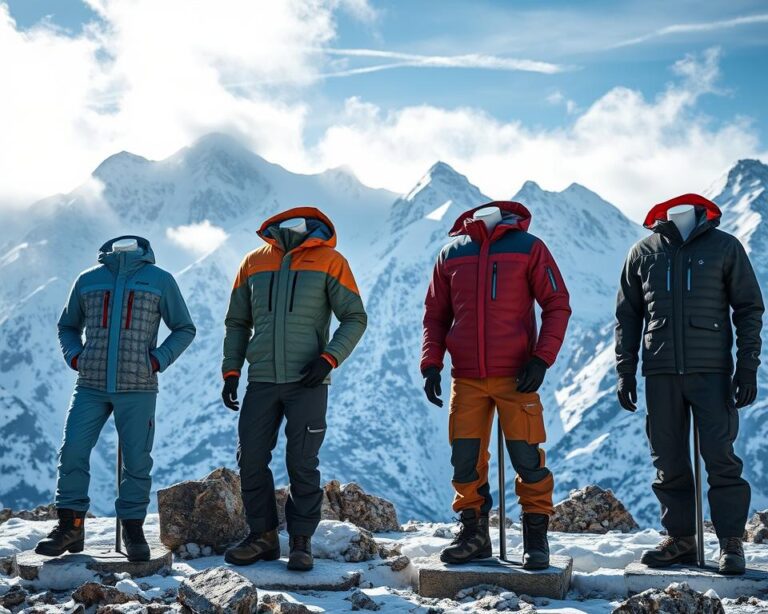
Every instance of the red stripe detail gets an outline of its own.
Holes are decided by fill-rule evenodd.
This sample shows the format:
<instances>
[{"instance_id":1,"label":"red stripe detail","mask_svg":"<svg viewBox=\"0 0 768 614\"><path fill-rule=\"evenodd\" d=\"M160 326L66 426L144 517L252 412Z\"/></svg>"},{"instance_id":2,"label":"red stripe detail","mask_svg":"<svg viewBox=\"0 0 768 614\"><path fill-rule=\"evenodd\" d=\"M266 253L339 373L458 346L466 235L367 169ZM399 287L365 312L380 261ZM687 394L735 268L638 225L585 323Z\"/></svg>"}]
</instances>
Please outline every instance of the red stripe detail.
<instances>
[{"instance_id":1,"label":"red stripe detail","mask_svg":"<svg viewBox=\"0 0 768 614\"><path fill-rule=\"evenodd\" d=\"M127 308L126 320L125 329L129 329L131 324L133 303L134 299L134 290L130 290L128 297Z\"/></svg>"},{"instance_id":2,"label":"red stripe detail","mask_svg":"<svg viewBox=\"0 0 768 614\"><path fill-rule=\"evenodd\" d=\"M330 354L326 352L325 352L321 354L322 359L323 358L330 363L333 368L337 368L338 367L338 363L335 358Z\"/></svg>"},{"instance_id":3,"label":"red stripe detail","mask_svg":"<svg viewBox=\"0 0 768 614\"><path fill-rule=\"evenodd\" d=\"M240 371L232 370L234 371L229 371L223 374L223 379L225 379L231 376L235 376L240 377Z\"/></svg>"},{"instance_id":4,"label":"red stripe detail","mask_svg":"<svg viewBox=\"0 0 768 614\"><path fill-rule=\"evenodd\" d=\"M657 221L665 221L668 219L667 214L668 209L680 205L687 205L700 206L706 209L707 219L711 220L719 218L721 214L719 207L712 201L698 194L685 194L655 205L649 212L646 217L643 224L647 228L651 229Z\"/></svg>"},{"instance_id":5,"label":"red stripe detail","mask_svg":"<svg viewBox=\"0 0 768 614\"><path fill-rule=\"evenodd\" d=\"M106 328L108 324L108 315L110 295L110 291L107 290L104 294L103 304L102 321L102 327Z\"/></svg>"}]
</instances>

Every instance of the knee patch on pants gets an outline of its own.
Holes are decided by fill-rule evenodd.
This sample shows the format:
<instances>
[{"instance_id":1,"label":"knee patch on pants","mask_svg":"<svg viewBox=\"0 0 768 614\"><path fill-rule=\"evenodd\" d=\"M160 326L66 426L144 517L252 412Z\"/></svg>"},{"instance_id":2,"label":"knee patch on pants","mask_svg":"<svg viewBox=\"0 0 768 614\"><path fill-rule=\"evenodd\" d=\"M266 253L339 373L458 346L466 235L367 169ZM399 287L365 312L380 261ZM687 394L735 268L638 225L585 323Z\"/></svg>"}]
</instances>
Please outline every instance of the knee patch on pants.
<instances>
[{"instance_id":1,"label":"knee patch on pants","mask_svg":"<svg viewBox=\"0 0 768 614\"><path fill-rule=\"evenodd\" d=\"M530 444L525 441L515 440L507 440L506 445L514 469L523 482L528 483L534 483L539 482L547 477L550 473L545 464L545 456L544 451L539 448L537 444Z\"/></svg>"},{"instance_id":2,"label":"knee patch on pants","mask_svg":"<svg viewBox=\"0 0 768 614\"><path fill-rule=\"evenodd\" d=\"M481 439L455 439L452 443L452 451L451 460L454 470L453 481L457 483L470 483L479 479L477 468L479 457Z\"/></svg>"}]
</instances>

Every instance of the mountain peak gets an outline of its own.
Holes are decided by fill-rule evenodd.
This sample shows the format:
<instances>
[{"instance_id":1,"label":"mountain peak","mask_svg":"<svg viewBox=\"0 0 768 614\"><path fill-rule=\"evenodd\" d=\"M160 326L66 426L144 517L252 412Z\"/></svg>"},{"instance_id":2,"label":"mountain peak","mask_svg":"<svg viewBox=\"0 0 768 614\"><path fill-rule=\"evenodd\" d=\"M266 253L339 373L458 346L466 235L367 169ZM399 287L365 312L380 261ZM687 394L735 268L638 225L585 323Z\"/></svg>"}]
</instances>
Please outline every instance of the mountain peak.
<instances>
[{"instance_id":1,"label":"mountain peak","mask_svg":"<svg viewBox=\"0 0 768 614\"><path fill-rule=\"evenodd\" d=\"M151 161L144 157L127 151L122 151L108 157L102 161L92 173L92 176L103 180L106 176L117 172L122 174L132 167L142 167L151 163Z\"/></svg>"}]
</instances>

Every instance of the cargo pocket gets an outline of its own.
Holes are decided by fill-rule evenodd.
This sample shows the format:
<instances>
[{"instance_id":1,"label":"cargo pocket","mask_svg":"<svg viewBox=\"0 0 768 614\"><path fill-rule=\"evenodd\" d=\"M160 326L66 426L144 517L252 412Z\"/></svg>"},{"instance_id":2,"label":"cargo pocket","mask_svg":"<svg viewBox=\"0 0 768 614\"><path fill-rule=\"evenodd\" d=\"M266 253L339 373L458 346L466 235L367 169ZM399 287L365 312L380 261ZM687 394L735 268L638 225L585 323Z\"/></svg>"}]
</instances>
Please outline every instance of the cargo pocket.
<instances>
[{"instance_id":1,"label":"cargo pocket","mask_svg":"<svg viewBox=\"0 0 768 614\"><path fill-rule=\"evenodd\" d=\"M718 318L703 316L690 316L690 325L695 328L709 330L715 332L719 332L723 329L722 322Z\"/></svg>"},{"instance_id":2,"label":"cargo pocket","mask_svg":"<svg viewBox=\"0 0 768 614\"><path fill-rule=\"evenodd\" d=\"M526 422L526 429L527 433L526 442L533 444L542 443L546 441L546 435L543 417L543 407L539 399L535 401L525 402L521 402L522 412L523 416Z\"/></svg>"},{"instance_id":3,"label":"cargo pocket","mask_svg":"<svg viewBox=\"0 0 768 614\"><path fill-rule=\"evenodd\" d=\"M155 428L154 419L149 419L147 435L145 444L145 448L144 448L146 452L151 452L153 445Z\"/></svg>"},{"instance_id":4,"label":"cargo pocket","mask_svg":"<svg viewBox=\"0 0 768 614\"><path fill-rule=\"evenodd\" d=\"M148 348L145 352L145 359L147 374L147 379L151 379L153 374L153 370L150 355L149 349Z\"/></svg>"},{"instance_id":5,"label":"cargo pocket","mask_svg":"<svg viewBox=\"0 0 768 614\"><path fill-rule=\"evenodd\" d=\"M305 458L313 458L317 456L324 439L326 429L326 425L308 425L305 430L302 451L302 456Z\"/></svg>"}]
</instances>

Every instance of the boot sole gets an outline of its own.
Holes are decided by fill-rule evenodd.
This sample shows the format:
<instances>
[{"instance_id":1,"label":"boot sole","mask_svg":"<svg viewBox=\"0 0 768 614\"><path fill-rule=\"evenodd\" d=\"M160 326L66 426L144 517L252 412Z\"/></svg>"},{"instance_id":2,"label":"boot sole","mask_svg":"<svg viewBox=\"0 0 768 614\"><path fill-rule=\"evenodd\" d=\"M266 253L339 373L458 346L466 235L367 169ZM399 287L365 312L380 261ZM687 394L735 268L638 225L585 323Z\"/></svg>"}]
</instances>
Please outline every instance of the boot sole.
<instances>
[{"instance_id":1,"label":"boot sole","mask_svg":"<svg viewBox=\"0 0 768 614\"><path fill-rule=\"evenodd\" d=\"M651 568L664 568L673 566L678 564L693 565L697 564L697 559L695 554L693 555L687 555L680 557L678 557L672 560L664 562L646 562L641 558L641 563Z\"/></svg>"},{"instance_id":2,"label":"boot sole","mask_svg":"<svg viewBox=\"0 0 768 614\"><path fill-rule=\"evenodd\" d=\"M475 560L489 558L493 556L491 547L489 547L480 551L474 555L468 558L459 558L461 559L454 558L449 555L445 556L441 553L440 558L441 561L447 564L452 564L457 565L469 563Z\"/></svg>"},{"instance_id":3,"label":"boot sole","mask_svg":"<svg viewBox=\"0 0 768 614\"><path fill-rule=\"evenodd\" d=\"M290 561L287 565L287 569L293 571L299 571L304 572L309 571L313 569L313 565L312 565L307 566L303 565L291 564Z\"/></svg>"},{"instance_id":4,"label":"boot sole","mask_svg":"<svg viewBox=\"0 0 768 614\"><path fill-rule=\"evenodd\" d=\"M126 553L127 558L129 562L145 562L151 560L151 552L148 548L146 552L142 552L138 554L133 554L133 555Z\"/></svg>"},{"instance_id":5,"label":"boot sole","mask_svg":"<svg viewBox=\"0 0 768 614\"><path fill-rule=\"evenodd\" d=\"M538 563L532 564L528 563L524 563L522 567L526 570L545 570L549 568L551 562L547 561L544 563Z\"/></svg>"},{"instance_id":6,"label":"boot sole","mask_svg":"<svg viewBox=\"0 0 768 614\"><path fill-rule=\"evenodd\" d=\"M35 553L45 556L55 557L63 554L66 552L73 553L81 553L84 549L84 539L73 543L62 549L51 549L41 548L40 545L36 546Z\"/></svg>"},{"instance_id":7,"label":"boot sole","mask_svg":"<svg viewBox=\"0 0 768 614\"><path fill-rule=\"evenodd\" d=\"M247 559L238 559L229 555L228 553L225 553L224 560L229 564L241 566L249 565L259 561L273 561L280 558L280 549L275 549Z\"/></svg>"}]
</instances>

